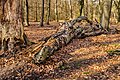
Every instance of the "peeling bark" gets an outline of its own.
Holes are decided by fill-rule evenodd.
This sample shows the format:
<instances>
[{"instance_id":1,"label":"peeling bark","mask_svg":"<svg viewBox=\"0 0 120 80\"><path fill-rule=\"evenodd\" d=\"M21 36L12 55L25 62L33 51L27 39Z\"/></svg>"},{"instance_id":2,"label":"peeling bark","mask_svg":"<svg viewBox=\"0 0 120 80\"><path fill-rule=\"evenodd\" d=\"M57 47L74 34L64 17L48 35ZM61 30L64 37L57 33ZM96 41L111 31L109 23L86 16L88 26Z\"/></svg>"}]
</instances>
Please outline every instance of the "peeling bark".
<instances>
[{"instance_id":1,"label":"peeling bark","mask_svg":"<svg viewBox=\"0 0 120 80\"><path fill-rule=\"evenodd\" d=\"M79 17L69 22L67 22L63 23L62 27L60 28L56 34L52 35L51 36L44 39L45 41L45 43L41 49L42 50L40 50L35 54L34 59L35 63L39 63L44 61L56 51L62 47L68 44L72 39L77 38L83 38L85 37L98 35L103 33L101 29L101 27L98 27L101 25L97 26L94 26L93 28L92 23L90 20L89 21L87 17L82 16L80 17ZM82 20L86 20L89 24L90 22L91 27L88 29L83 29L82 27L78 26L74 26L77 22L81 22Z\"/></svg>"}]
</instances>

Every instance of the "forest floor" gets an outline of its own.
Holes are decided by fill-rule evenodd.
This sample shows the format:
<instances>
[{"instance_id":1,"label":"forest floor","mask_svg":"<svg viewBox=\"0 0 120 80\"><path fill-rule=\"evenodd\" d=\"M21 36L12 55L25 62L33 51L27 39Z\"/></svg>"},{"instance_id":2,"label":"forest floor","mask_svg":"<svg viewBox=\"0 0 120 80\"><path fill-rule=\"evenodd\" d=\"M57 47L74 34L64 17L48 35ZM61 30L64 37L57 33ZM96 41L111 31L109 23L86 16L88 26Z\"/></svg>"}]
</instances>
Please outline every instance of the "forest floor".
<instances>
[{"instance_id":1,"label":"forest floor","mask_svg":"<svg viewBox=\"0 0 120 80\"><path fill-rule=\"evenodd\" d=\"M112 56L108 55L108 52L111 50L119 49L120 47L120 34L104 34L97 36L87 37L83 39L73 39L68 45L63 47L59 50L55 52L53 56L50 57L47 61L42 64L35 64L31 62L33 61L27 61L29 60L28 58L30 57L17 57L20 56L26 56L26 54L21 55L20 52L18 55L6 57L0 57L0 80L4 79L21 80L19 79L26 80L30 80L49 79L67 80L69 79L74 80L72 79L79 80L120 80L120 56L118 55ZM56 24L48 26L46 24L45 26L40 28L37 24L32 24L31 26L27 27L25 27L25 32L30 40L37 43L43 37L45 37L55 33L59 25L56 22ZM119 29L120 29L120 25L113 25L110 27L115 27ZM23 49L23 51L25 50L27 49Z\"/></svg>"}]
</instances>

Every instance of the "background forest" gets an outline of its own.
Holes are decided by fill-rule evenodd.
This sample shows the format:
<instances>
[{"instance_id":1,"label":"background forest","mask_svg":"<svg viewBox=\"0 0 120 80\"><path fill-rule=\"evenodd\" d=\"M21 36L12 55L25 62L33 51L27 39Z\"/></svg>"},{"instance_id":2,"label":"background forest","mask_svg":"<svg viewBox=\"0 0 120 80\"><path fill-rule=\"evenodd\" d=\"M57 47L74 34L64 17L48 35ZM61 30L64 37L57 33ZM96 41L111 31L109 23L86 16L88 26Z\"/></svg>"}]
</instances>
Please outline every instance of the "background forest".
<instances>
[{"instance_id":1,"label":"background forest","mask_svg":"<svg viewBox=\"0 0 120 80\"><path fill-rule=\"evenodd\" d=\"M53 21L57 19L56 17L58 14L58 19L61 20L68 20L74 18L75 18L81 15L86 16L92 20L94 20L96 17L99 21L99 18L102 13L102 11L101 11L103 6L102 6L104 2L103 0L92 0L94 1L90 0L50 0L51 5L50 12L50 20ZM29 21L40 21L41 13L41 8L42 4L40 0L28 0L29 14ZM118 12L119 10L118 11L120 1L118 0L114 0L113 4L112 5L112 12L111 14L112 22L117 22L117 20L119 16ZM45 16L44 14L45 21L46 21L48 13L48 8L49 0L45 0ZM81 9L83 5L82 14L79 13L81 13Z\"/></svg>"}]
</instances>

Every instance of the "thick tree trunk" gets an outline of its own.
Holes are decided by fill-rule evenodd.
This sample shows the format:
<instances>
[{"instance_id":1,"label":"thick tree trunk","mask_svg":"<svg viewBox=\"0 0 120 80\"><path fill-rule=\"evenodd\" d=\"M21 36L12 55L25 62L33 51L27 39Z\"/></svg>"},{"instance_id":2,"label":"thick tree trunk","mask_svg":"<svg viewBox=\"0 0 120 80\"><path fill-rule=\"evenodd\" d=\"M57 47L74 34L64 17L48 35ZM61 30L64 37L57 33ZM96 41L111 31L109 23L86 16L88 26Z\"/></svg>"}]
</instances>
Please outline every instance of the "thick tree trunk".
<instances>
[{"instance_id":1,"label":"thick tree trunk","mask_svg":"<svg viewBox=\"0 0 120 80\"><path fill-rule=\"evenodd\" d=\"M118 0L114 1L115 7L116 5L117 13L117 17L118 15L117 21L120 22L120 0L116 1Z\"/></svg>"},{"instance_id":2,"label":"thick tree trunk","mask_svg":"<svg viewBox=\"0 0 120 80\"><path fill-rule=\"evenodd\" d=\"M54 53L54 51L58 50L59 49L63 46L67 45L73 38L82 38L90 36L98 35L102 33L103 33L100 28L95 26L96 27L91 27L87 29L84 29L78 26L76 27L73 26L78 22L82 22L80 21L85 20L92 26L92 22L87 19L89 18L82 16L80 17L79 17L69 22L65 22L56 34L52 35L51 36L44 39L45 43L42 48L42 49L37 52L34 57L35 64L36 63L37 63L45 61L47 57L48 57Z\"/></svg>"},{"instance_id":3,"label":"thick tree trunk","mask_svg":"<svg viewBox=\"0 0 120 80\"><path fill-rule=\"evenodd\" d=\"M15 46L16 46L18 42L22 44L26 43L27 45L27 40L25 35L24 32L22 18L22 7L21 9L22 0L2 0L2 4L3 8L2 9L3 11L1 23L2 29L2 49L5 50L10 50L8 51L13 52L14 49L15 51Z\"/></svg>"},{"instance_id":4,"label":"thick tree trunk","mask_svg":"<svg viewBox=\"0 0 120 80\"><path fill-rule=\"evenodd\" d=\"M107 30L109 30L109 25L111 12L112 4L112 0L104 0L103 12L102 17L101 25Z\"/></svg>"}]
</instances>

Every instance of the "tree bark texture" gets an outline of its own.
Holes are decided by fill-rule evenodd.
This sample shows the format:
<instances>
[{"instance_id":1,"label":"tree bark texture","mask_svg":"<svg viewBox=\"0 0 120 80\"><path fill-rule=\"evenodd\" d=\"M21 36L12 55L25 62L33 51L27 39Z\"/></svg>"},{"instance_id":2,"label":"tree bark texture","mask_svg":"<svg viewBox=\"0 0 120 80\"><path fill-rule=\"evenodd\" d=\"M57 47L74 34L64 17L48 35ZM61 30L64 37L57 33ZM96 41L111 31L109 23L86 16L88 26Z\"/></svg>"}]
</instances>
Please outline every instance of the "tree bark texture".
<instances>
[{"instance_id":1,"label":"tree bark texture","mask_svg":"<svg viewBox=\"0 0 120 80\"><path fill-rule=\"evenodd\" d=\"M23 25L22 16L22 7L21 9L22 5L21 7L22 3L22 0L2 0L2 9L3 11L1 23L0 23L2 27L2 49L5 50L10 50L8 51L13 52L13 49L14 51L16 44L17 46L17 42L20 42L22 44L26 43L27 45L26 41L27 43L27 39L24 37L26 37L24 33Z\"/></svg>"},{"instance_id":2,"label":"tree bark texture","mask_svg":"<svg viewBox=\"0 0 120 80\"><path fill-rule=\"evenodd\" d=\"M118 0L114 1L114 3L117 9L117 17L118 15L117 21L120 22L120 0L116 1Z\"/></svg>"},{"instance_id":3,"label":"tree bark texture","mask_svg":"<svg viewBox=\"0 0 120 80\"><path fill-rule=\"evenodd\" d=\"M112 3L113 0L104 0L103 12L102 16L101 25L107 30L109 30L110 17L111 13Z\"/></svg>"},{"instance_id":4,"label":"tree bark texture","mask_svg":"<svg viewBox=\"0 0 120 80\"><path fill-rule=\"evenodd\" d=\"M92 26L92 22L90 20L89 21L87 17L82 16L80 17L79 17L73 20L68 22L64 22L62 25L62 26L58 31L56 34L52 35L51 36L44 39L45 43L41 49L42 50L40 50L34 55L34 59L35 63L39 63L45 61L47 57L51 56L53 53L62 47L68 44L72 39L77 38L82 38L90 36L98 35L102 33L103 33L100 27L96 26ZM74 26L77 22L81 22L82 20L86 20L89 24L90 22L91 27L87 29L85 29L79 26Z\"/></svg>"}]
</instances>

